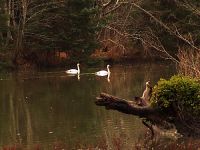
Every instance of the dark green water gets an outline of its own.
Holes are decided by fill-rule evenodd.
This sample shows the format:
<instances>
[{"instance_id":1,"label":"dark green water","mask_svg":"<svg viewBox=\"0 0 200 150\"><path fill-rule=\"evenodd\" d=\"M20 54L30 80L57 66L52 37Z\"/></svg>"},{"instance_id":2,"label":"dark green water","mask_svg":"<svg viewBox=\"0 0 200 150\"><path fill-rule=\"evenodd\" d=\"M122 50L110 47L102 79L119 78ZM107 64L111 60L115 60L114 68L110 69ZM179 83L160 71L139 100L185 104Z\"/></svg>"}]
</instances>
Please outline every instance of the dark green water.
<instances>
[{"instance_id":1,"label":"dark green water","mask_svg":"<svg viewBox=\"0 0 200 150\"><path fill-rule=\"evenodd\" d=\"M121 65L111 66L111 72L110 81L109 83L106 77L98 77L92 74L81 74L79 81L77 76L68 76L61 70L57 71L45 72L2 74L0 76L0 148L19 147L23 149L55 149L56 146L61 149L69 149L73 148L77 145L94 145L100 142L101 138L112 150L113 141L113 137L125 139L127 148L133 144L146 132L146 128L142 124L140 119L136 116L123 114L116 111L107 110L103 107L96 106L94 102L96 97L102 92L106 92L126 99L131 99L135 96L140 96L143 91L145 82L150 79L154 85L160 77L167 78L174 74L175 70L172 66L164 64L139 64L135 65ZM81 73L91 73L99 70L101 68L86 68L81 68Z\"/></svg>"}]
</instances>

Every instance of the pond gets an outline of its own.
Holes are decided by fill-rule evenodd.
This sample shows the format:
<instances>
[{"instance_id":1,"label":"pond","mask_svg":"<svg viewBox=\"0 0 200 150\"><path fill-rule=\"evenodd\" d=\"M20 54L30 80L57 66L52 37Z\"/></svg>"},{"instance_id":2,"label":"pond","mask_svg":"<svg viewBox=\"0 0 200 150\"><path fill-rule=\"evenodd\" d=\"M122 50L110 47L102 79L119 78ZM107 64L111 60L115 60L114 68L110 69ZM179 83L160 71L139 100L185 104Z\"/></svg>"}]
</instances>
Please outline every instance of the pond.
<instances>
[{"instance_id":1,"label":"pond","mask_svg":"<svg viewBox=\"0 0 200 150\"><path fill-rule=\"evenodd\" d=\"M161 78L168 78L176 72L175 67L169 64L144 64L115 65L111 65L111 75L109 80L105 77L98 77L91 73L100 70L100 67L87 68L81 65L81 74L79 79L77 76L68 76L63 69L52 71L46 71L23 73L0 73L0 145L1 149L11 148L32 149L76 149L77 147L92 146L101 143L107 145L108 149L113 149L113 143L120 144L120 138L123 138L127 149L129 149L147 130L137 116L123 114L119 112L111 110L107 110L103 107L96 106L94 102L96 97L102 92L104 92L123 98L131 100L135 96L140 96L144 89L145 82L150 79L153 85Z\"/></svg>"}]
</instances>

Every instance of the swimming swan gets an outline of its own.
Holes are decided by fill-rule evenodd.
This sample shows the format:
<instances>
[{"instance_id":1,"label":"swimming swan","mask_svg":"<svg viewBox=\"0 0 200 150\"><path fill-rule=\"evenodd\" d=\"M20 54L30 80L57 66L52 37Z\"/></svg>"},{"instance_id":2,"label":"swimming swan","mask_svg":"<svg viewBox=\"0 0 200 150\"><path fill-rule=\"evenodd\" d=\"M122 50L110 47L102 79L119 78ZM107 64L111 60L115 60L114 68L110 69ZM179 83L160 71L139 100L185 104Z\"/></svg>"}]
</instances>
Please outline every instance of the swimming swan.
<instances>
[{"instance_id":1,"label":"swimming swan","mask_svg":"<svg viewBox=\"0 0 200 150\"><path fill-rule=\"evenodd\" d=\"M110 65L107 65L107 72L106 70L102 70L95 73L95 75L100 76L105 76L110 75L110 70L109 69Z\"/></svg>"},{"instance_id":2,"label":"swimming swan","mask_svg":"<svg viewBox=\"0 0 200 150\"><path fill-rule=\"evenodd\" d=\"M64 71L68 74L73 74L71 75L75 74L73 75L77 74L80 74L80 67L79 69L80 64L78 62L77 67L77 69L70 69L66 71Z\"/></svg>"}]
</instances>

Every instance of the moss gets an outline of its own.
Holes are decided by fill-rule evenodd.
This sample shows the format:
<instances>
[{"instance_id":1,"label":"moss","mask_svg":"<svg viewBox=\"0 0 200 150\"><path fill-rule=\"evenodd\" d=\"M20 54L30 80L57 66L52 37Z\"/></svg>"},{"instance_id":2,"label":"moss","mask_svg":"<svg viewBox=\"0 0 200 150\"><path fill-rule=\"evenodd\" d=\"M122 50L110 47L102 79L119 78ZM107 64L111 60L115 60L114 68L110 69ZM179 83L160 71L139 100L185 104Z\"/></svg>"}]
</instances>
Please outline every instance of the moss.
<instances>
[{"instance_id":1,"label":"moss","mask_svg":"<svg viewBox=\"0 0 200 150\"><path fill-rule=\"evenodd\" d=\"M196 116L200 114L200 84L198 80L193 78L187 77L188 76L175 75L177 76L172 76L170 80L161 79L158 82L156 86L154 86L152 95L151 100L151 105L154 107L158 107L162 110L169 111L173 110L177 113L188 113Z\"/></svg>"}]
</instances>

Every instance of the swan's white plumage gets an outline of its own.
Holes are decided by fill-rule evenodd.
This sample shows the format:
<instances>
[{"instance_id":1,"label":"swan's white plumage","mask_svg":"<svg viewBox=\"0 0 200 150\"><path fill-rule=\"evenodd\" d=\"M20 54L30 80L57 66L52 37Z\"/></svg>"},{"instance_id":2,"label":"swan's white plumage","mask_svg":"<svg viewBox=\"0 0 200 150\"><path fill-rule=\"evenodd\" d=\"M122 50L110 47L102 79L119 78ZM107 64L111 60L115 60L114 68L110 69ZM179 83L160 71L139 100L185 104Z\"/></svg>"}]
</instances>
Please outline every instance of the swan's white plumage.
<instances>
[{"instance_id":1,"label":"swan's white plumage","mask_svg":"<svg viewBox=\"0 0 200 150\"><path fill-rule=\"evenodd\" d=\"M64 71L68 74L80 74L80 71L79 64L77 64L77 69L70 69L66 71Z\"/></svg>"},{"instance_id":2,"label":"swan's white plumage","mask_svg":"<svg viewBox=\"0 0 200 150\"><path fill-rule=\"evenodd\" d=\"M111 66L107 65L107 72L106 70L102 70L95 73L95 75L100 76L106 76L110 74L110 72L109 67Z\"/></svg>"}]
</instances>

